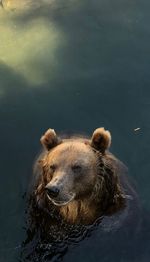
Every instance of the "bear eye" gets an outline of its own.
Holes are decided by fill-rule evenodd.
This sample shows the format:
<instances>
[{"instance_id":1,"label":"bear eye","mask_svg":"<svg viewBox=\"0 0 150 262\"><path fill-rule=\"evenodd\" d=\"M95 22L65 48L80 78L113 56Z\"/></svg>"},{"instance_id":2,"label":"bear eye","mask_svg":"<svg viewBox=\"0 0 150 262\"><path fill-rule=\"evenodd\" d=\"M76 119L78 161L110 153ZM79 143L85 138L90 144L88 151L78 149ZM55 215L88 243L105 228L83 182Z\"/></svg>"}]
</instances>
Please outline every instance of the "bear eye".
<instances>
[{"instance_id":1,"label":"bear eye","mask_svg":"<svg viewBox=\"0 0 150 262\"><path fill-rule=\"evenodd\" d=\"M52 164L51 166L50 164L50 169L53 173L56 169L56 165Z\"/></svg>"},{"instance_id":2,"label":"bear eye","mask_svg":"<svg viewBox=\"0 0 150 262\"><path fill-rule=\"evenodd\" d=\"M72 170L75 172L80 172L82 168L80 165L76 164L72 166Z\"/></svg>"}]
</instances>

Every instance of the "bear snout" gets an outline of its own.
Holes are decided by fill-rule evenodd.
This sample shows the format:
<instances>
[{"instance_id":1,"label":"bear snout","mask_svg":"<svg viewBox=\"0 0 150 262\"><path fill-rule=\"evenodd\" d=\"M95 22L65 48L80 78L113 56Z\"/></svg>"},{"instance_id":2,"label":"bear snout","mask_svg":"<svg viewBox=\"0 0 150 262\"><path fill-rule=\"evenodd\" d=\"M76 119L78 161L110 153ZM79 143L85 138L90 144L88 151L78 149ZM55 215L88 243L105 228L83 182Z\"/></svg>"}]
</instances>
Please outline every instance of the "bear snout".
<instances>
[{"instance_id":1,"label":"bear snout","mask_svg":"<svg viewBox=\"0 0 150 262\"><path fill-rule=\"evenodd\" d=\"M71 191L69 191L69 192L64 189L66 188L61 185L63 184L50 184L50 183L45 186L45 192L48 198L54 205L58 206L62 206L67 204L72 201L75 197L76 194Z\"/></svg>"},{"instance_id":2,"label":"bear snout","mask_svg":"<svg viewBox=\"0 0 150 262\"><path fill-rule=\"evenodd\" d=\"M58 187L56 186L47 186L46 185L45 190L48 196L52 198L56 198L59 194L60 191Z\"/></svg>"}]
</instances>

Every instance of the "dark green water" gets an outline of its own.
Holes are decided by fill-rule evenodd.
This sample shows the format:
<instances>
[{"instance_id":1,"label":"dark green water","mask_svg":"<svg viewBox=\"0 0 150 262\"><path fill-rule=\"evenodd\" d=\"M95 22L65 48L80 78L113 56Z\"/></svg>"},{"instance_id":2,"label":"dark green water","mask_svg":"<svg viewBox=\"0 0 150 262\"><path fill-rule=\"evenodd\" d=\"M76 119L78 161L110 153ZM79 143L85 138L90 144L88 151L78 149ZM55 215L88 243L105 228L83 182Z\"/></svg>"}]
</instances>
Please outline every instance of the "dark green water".
<instances>
[{"instance_id":1,"label":"dark green water","mask_svg":"<svg viewBox=\"0 0 150 262\"><path fill-rule=\"evenodd\" d=\"M32 5L29 0L28 6L22 9L16 8L0 10L0 142L1 168L0 199L1 210L0 215L0 262L7 262L19 261L20 246L25 237L24 220L25 201L22 197L27 189L32 172L32 166L36 155L40 149L39 137L49 127L54 128L57 132L68 133L81 133L91 134L96 127L103 126L112 132L112 144L111 151L128 166L130 175L135 182L143 209L143 216L149 216L150 210L150 177L149 173L150 167L150 79L149 69L150 59L150 18L149 14L150 4L148 0L139 1L117 0L93 0L71 1L57 0L55 1L47 1L39 7ZM150 261L150 232L143 233L137 246L132 242L134 253L134 261L131 252L125 249L124 256L115 250L112 244L111 259L105 247L101 248L97 245L93 253L90 249L98 239L96 236L87 241L83 248L81 244L73 251L68 252L64 261L72 261L78 251L78 261L125 262L133 261L146 262ZM115 240L124 248L124 238L121 234ZM138 132L133 130L138 127L142 128ZM150 221L146 227L150 229Z\"/></svg>"}]
</instances>

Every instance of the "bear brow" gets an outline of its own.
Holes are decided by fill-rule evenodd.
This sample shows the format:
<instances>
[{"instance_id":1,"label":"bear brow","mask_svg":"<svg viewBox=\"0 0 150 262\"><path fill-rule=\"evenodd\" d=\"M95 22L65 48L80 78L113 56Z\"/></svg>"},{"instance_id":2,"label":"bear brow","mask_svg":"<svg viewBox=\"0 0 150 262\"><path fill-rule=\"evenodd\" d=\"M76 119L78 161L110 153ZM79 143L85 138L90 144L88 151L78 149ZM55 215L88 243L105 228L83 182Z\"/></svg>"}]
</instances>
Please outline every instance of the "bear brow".
<instances>
[{"instance_id":1,"label":"bear brow","mask_svg":"<svg viewBox=\"0 0 150 262\"><path fill-rule=\"evenodd\" d=\"M75 145L69 144L71 145L65 145L66 147L65 148L61 148L60 154L61 152L61 154L65 153L69 151L74 151L75 153L76 149L74 146Z\"/></svg>"}]
</instances>

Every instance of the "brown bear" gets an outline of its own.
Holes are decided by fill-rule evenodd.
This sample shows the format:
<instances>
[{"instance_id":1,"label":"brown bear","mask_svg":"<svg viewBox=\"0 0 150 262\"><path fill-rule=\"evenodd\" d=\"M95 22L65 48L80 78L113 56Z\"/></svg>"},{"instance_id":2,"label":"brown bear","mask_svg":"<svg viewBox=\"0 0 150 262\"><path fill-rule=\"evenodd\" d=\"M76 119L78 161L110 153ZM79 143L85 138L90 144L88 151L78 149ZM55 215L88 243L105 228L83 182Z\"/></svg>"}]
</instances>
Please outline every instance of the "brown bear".
<instances>
[{"instance_id":1,"label":"brown bear","mask_svg":"<svg viewBox=\"0 0 150 262\"><path fill-rule=\"evenodd\" d=\"M99 217L103 215L111 215L125 206L125 199L123 190L121 186L120 179L118 173L120 163L108 150L111 143L111 134L103 128L97 128L90 139L83 137L74 137L62 139L58 137L53 129L48 129L41 139L41 142L44 147L44 151L40 155L35 164L35 172L37 175L37 180L34 192L37 205L42 209L51 212L51 206L55 209L65 222L73 224L91 224Z\"/></svg>"}]
</instances>

